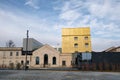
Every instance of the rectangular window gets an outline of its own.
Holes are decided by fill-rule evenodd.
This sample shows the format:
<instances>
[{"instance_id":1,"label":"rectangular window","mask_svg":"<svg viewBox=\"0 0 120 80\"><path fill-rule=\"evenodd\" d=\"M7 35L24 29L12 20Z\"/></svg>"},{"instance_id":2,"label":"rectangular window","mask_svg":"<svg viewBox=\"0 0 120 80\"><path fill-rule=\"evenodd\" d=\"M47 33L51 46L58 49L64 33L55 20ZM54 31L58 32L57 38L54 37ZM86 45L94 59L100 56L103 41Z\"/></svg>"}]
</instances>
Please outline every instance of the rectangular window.
<instances>
[{"instance_id":1,"label":"rectangular window","mask_svg":"<svg viewBox=\"0 0 120 80\"><path fill-rule=\"evenodd\" d=\"M86 49L89 45L88 43L85 43L85 44Z\"/></svg>"},{"instance_id":2,"label":"rectangular window","mask_svg":"<svg viewBox=\"0 0 120 80\"><path fill-rule=\"evenodd\" d=\"M16 56L19 56L19 52L16 52Z\"/></svg>"},{"instance_id":3,"label":"rectangular window","mask_svg":"<svg viewBox=\"0 0 120 80\"><path fill-rule=\"evenodd\" d=\"M23 59L21 62L22 66L24 63Z\"/></svg>"},{"instance_id":4,"label":"rectangular window","mask_svg":"<svg viewBox=\"0 0 120 80\"><path fill-rule=\"evenodd\" d=\"M14 55L12 54L14 53L10 52L10 56Z\"/></svg>"},{"instance_id":5,"label":"rectangular window","mask_svg":"<svg viewBox=\"0 0 120 80\"><path fill-rule=\"evenodd\" d=\"M76 42L74 45L75 48L78 48L78 44Z\"/></svg>"},{"instance_id":6,"label":"rectangular window","mask_svg":"<svg viewBox=\"0 0 120 80\"><path fill-rule=\"evenodd\" d=\"M74 40L78 40L78 37L74 37Z\"/></svg>"},{"instance_id":7,"label":"rectangular window","mask_svg":"<svg viewBox=\"0 0 120 80\"><path fill-rule=\"evenodd\" d=\"M27 59L27 65L29 65L29 61Z\"/></svg>"},{"instance_id":8,"label":"rectangular window","mask_svg":"<svg viewBox=\"0 0 120 80\"><path fill-rule=\"evenodd\" d=\"M62 61L62 66L66 66L66 61Z\"/></svg>"},{"instance_id":9,"label":"rectangular window","mask_svg":"<svg viewBox=\"0 0 120 80\"><path fill-rule=\"evenodd\" d=\"M87 35L86 37L84 37L85 40L89 40L88 39Z\"/></svg>"},{"instance_id":10,"label":"rectangular window","mask_svg":"<svg viewBox=\"0 0 120 80\"><path fill-rule=\"evenodd\" d=\"M39 57L37 55L36 60L36 65L39 65Z\"/></svg>"}]
</instances>

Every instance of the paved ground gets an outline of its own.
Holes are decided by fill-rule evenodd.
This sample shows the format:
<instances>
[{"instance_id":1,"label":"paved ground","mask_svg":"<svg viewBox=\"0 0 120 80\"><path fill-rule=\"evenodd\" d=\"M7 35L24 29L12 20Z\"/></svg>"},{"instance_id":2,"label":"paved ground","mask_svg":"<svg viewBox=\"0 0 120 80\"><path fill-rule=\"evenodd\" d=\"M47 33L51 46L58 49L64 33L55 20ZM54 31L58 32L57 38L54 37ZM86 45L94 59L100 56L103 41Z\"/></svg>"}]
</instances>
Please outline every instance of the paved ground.
<instances>
[{"instance_id":1,"label":"paved ground","mask_svg":"<svg viewBox=\"0 0 120 80\"><path fill-rule=\"evenodd\" d=\"M37 70L30 70L26 71L20 70L0 70L0 80L120 80L120 73L118 72L94 72L78 71L53 71Z\"/></svg>"}]
</instances>

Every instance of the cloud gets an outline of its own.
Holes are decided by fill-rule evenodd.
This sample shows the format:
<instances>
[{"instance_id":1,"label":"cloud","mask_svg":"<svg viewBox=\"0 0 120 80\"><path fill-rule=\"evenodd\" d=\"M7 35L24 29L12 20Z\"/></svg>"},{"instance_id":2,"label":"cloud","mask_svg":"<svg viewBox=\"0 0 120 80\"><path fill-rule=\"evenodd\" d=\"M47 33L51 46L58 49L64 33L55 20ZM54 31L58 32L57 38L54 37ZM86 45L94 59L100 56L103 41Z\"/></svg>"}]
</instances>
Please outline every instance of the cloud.
<instances>
[{"instance_id":1,"label":"cloud","mask_svg":"<svg viewBox=\"0 0 120 80\"><path fill-rule=\"evenodd\" d=\"M100 0L102 1L97 0L96 1L92 2L94 1L88 2L88 6L89 8L88 9L91 15L92 15L99 18L107 18L111 20L120 20L120 19L116 18L119 17L120 17L119 13L120 14L119 8L120 6L120 2L117 2L117 0L112 1L114 0Z\"/></svg>"},{"instance_id":2,"label":"cloud","mask_svg":"<svg viewBox=\"0 0 120 80\"><path fill-rule=\"evenodd\" d=\"M42 42L45 43L53 45L57 45L55 44L60 43L59 36L56 36L54 29L52 27L50 28L51 25L44 19L34 17L28 14L26 16L26 13L22 14L17 14L10 11L0 9L0 26L2 26L0 30L0 38L1 38L0 42L0 46L5 46L5 42L8 40L13 40L16 44L16 46L22 46L22 41L24 37L25 39L26 35L26 30L29 29L30 31L30 37L37 39L37 40Z\"/></svg>"},{"instance_id":3,"label":"cloud","mask_svg":"<svg viewBox=\"0 0 120 80\"><path fill-rule=\"evenodd\" d=\"M99 51L104 49L108 47L114 46L119 44L120 40L120 34L119 36L120 28L120 14L120 2L117 0L90 0L92 1L86 0L67 0L69 1L64 1L62 6L56 8L55 6L54 9L60 12L59 14L59 18L62 23L64 20L64 25L62 24L58 24L63 26L60 27L60 26L56 26L56 30L57 28L59 29L63 27L68 27L66 26L73 27L88 27L88 25L91 29L92 38L93 49ZM100 44L103 43L104 41L104 44ZM109 45L110 44L112 45Z\"/></svg>"},{"instance_id":4,"label":"cloud","mask_svg":"<svg viewBox=\"0 0 120 80\"><path fill-rule=\"evenodd\" d=\"M39 9L40 7L38 5L38 0L27 0L25 3L25 5L27 5L35 9Z\"/></svg>"},{"instance_id":5,"label":"cloud","mask_svg":"<svg viewBox=\"0 0 120 80\"><path fill-rule=\"evenodd\" d=\"M120 40L109 39L99 38L92 38L92 50L95 51L99 51L97 52L103 51L113 46L115 47L120 46L120 44L119 46Z\"/></svg>"},{"instance_id":6,"label":"cloud","mask_svg":"<svg viewBox=\"0 0 120 80\"><path fill-rule=\"evenodd\" d=\"M108 48L106 47L116 46L119 44L120 40L120 34L119 36L120 28L120 14L120 9L119 11L120 6L120 2L117 0L56 0L57 2L48 1L48 3L45 2L40 0L26 0L26 2L22 4L26 5L19 8L17 8L15 4L14 6L11 0L11 2L8 6L4 6L7 5L1 2L0 15L0 27L1 25L0 34L0 46L3 46L6 40L12 39L17 45L18 46L22 46L22 40L25 36L26 38L26 31L29 27L30 33L30 37L32 37L36 39L41 42L50 44L51 45L56 45L57 43L61 43L61 28L67 27L86 27L86 26L91 28L91 33L93 48L93 50L95 50L99 51ZM26 9L26 6L35 9L35 12L34 10L32 11ZM44 4L46 5L48 6L44 6ZM43 15L41 14L45 14L45 16ZM20 5L21 5L21 3L19 4ZM41 2L41 6L40 4ZM11 6L12 3L12 7ZM53 6L53 10L52 8Z\"/></svg>"},{"instance_id":7,"label":"cloud","mask_svg":"<svg viewBox=\"0 0 120 80\"><path fill-rule=\"evenodd\" d=\"M92 1L86 0L87 1L82 0L78 1L80 0L68 0L70 1L65 1L61 7L61 9L59 6L58 10L60 10L60 12L59 17L62 22L62 20L66 21L64 23L66 22L66 25L69 25L74 27L77 26L77 27L80 26L90 26L93 31L97 31L93 34L99 35L98 31L99 32L107 33L107 36L109 33L109 37L112 33L115 37L116 36L115 34L119 32L120 32L120 24L116 22L119 22L120 20L117 18L120 17L120 13L119 9L120 5L119 6L120 2L115 2L118 0L112 1L114 0L103 0L99 1L99 0L94 1L90 0Z\"/></svg>"}]
</instances>

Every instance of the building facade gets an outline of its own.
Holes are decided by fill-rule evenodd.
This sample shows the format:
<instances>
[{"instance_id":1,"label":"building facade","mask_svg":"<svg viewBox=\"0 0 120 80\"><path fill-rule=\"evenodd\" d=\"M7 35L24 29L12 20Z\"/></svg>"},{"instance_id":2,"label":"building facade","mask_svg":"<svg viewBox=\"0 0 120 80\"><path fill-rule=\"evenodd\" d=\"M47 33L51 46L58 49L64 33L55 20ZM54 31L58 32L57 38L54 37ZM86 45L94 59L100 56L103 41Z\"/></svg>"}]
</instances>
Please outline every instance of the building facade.
<instances>
[{"instance_id":1,"label":"building facade","mask_svg":"<svg viewBox=\"0 0 120 80\"><path fill-rule=\"evenodd\" d=\"M28 50L30 54L27 57L27 62L26 59L26 39L27 38L23 39L23 47L14 47L10 48L4 47L5 48L1 47L0 50L0 67L5 68L3 67L10 68L14 68L18 67L21 68L25 68L25 63L27 63L27 66L32 69L48 68L53 67L53 68L58 67L72 67L72 64L76 61L74 60L73 62L73 53L80 52L91 52L91 43L90 28L63 28L62 31L62 49L59 50L63 52L62 53L57 50L51 46L47 44L43 45L43 44L32 38L28 38Z\"/></svg>"},{"instance_id":2,"label":"building facade","mask_svg":"<svg viewBox=\"0 0 120 80\"><path fill-rule=\"evenodd\" d=\"M36 69L47 67L59 67L59 55L60 53L52 47L51 46L46 44L47 45L45 45L42 47L34 51L32 57L31 62L32 62L30 66L30 68L38 68Z\"/></svg>"},{"instance_id":3,"label":"building facade","mask_svg":"<svg viewBox=\"0 0 120 80\"><path fill-rule=\"evenodd\" d=\"M31 69L49 68L62 67L72 67L71 63L72 57L72 55L70 54L62 54L58 51L49 45L47 44L46 44L41 47L37 49L32 52L32 55L27 55L27 67ZM18 47L20 48L16 47L9 48L5 47L3 48L2 46L0 49L0 68L7 68L14 69L18 69L19 66L19 69L24 69L25 67L26 59L26 55L22 52L24 52L23 49L24 48Z\"/></svg>"},{"instance_id":4,"label":"building facade","mask_svg":"<svg viewBox=\"0 0 120 80\"><path fill-rule=\"evenodd\" d=\"M0 67L2 68L6 68L4 67L8 68L9 67L10 69L11 65L13 67L17 67L15 66L19 63L23 65L25 62L25 57L26 56L22 55L22 48L20 47L11 47L13 48L5 47L0 47Z\"/></svg>"},{"instance_id":5,"label":"building facade","mask_svg":"<svg viewBox=\"0 0 120 80\"><path fill-rule=\"evenodd\" d=\"M86 27L84 28L63 28L62 31L62 53L65 54L63 53L68 53L83 52L91 52L92 48L91 47L91 41L90 28Z\"/></svg>"}]
</instances>

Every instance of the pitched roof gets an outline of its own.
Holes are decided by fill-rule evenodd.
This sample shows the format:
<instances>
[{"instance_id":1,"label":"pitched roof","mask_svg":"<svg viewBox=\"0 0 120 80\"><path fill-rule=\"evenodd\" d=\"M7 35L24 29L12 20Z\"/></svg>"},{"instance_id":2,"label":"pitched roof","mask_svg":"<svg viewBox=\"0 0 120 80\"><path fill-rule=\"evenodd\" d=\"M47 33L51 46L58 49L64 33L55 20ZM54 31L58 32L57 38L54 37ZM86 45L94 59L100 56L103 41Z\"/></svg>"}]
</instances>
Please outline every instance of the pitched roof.
<instances>
[{"instance_id":1,"label":"pitched roof","mask_svg":"<svg viewBox=\"0 0 120 80\"><path fill-rule=\"evenodd\" d=\"M46 48L57 53L59 53L59 51L58 51L51 46L47 44L45 44L45 45L35 50L35 51L40 50L44 50L42 49Z\"/></svg>"},{"instance_id":2,"label":"pitched roof","mask_svg":"<svg viewBox=\"0 0 120 80\"><path fill-rule=\"evenodd\" d=\"M111 52L113 50L120 48L120 46L116 47L111 47L103 51L104 52Z\"/></svg>"}]
</instances>

